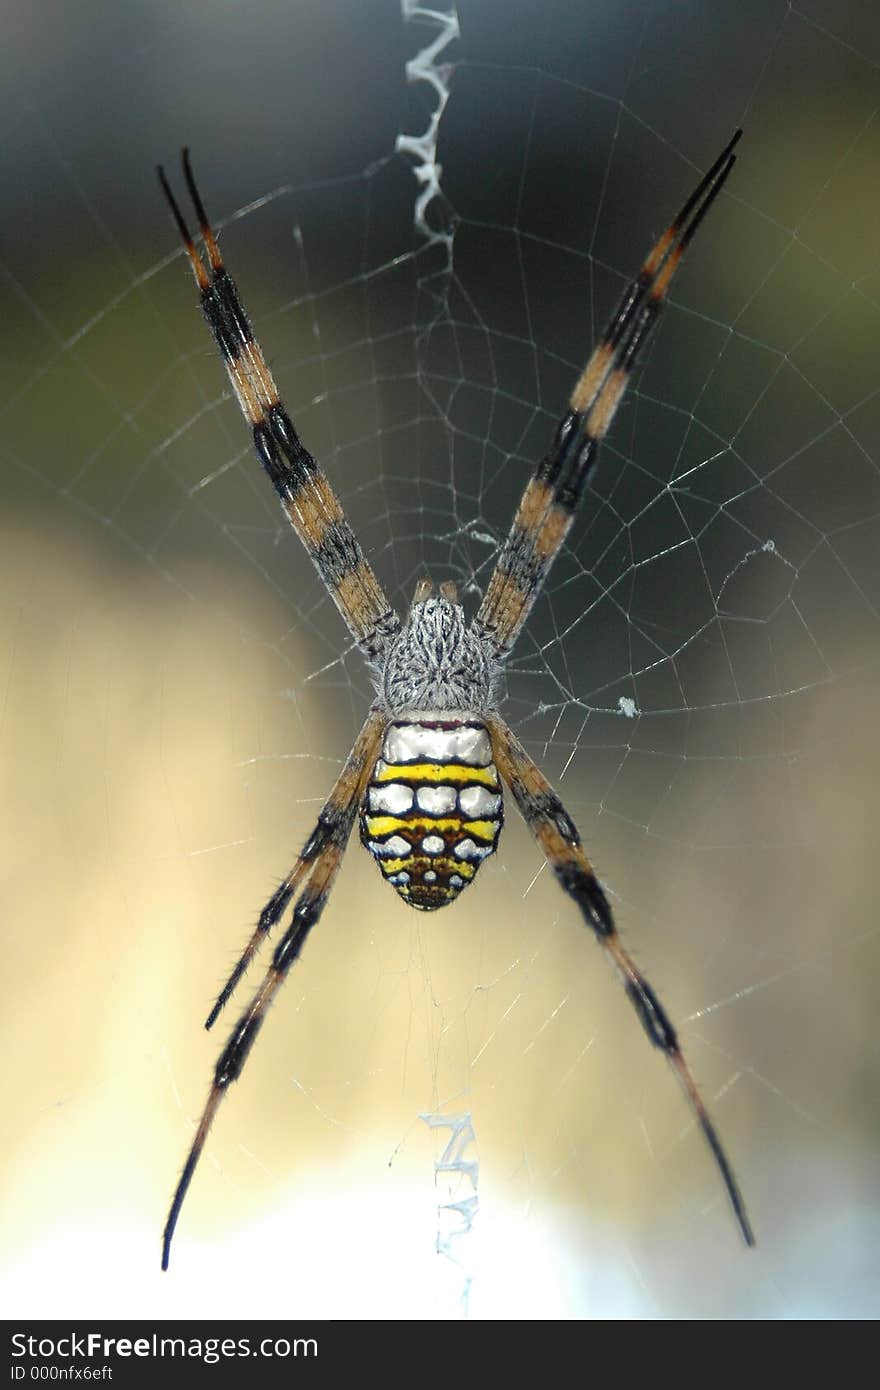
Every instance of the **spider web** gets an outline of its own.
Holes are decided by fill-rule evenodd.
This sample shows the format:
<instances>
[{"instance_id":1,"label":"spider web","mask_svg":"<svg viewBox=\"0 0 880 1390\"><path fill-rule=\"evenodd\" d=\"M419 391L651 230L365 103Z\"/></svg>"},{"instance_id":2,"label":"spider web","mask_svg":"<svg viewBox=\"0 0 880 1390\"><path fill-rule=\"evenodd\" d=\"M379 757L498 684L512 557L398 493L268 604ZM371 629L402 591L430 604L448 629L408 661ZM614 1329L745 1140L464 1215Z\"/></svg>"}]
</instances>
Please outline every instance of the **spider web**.
<instances>
[{"instance_id":1,"label":"spider web","mask_svg":"<svg viewBox=\"0 0 880 1390\"><path fill-rule=\"evenodd\" d=\"M4 1307L33 1315L618 1316L860 1316L877 1306L875 920L867 867L877 816L878 466L879 22L842 3L567 6L301 6L263 3L204 22L199 5L16 10L5 54L3 292L5 821L8 1077ZM454 580L473 611L518 498L596 335L651 241L738 124L746 129L736 170L695 244L607 444L595 482L507 672L504 712L565 799L610 894L625 939L668 1008L745 1190L760 1248L742 1251L711 1162L666 1069L511 809L498 855L449 915L408 914L354 845L328 909L217 1126L183 1214L170 1277L156 1272L165 1205L222 1038L199 1031L215 986L317 813L371 695L362 664L254 462L150 173L186 139L231 267L301 436L323 462L391 598L403 611L420 576Z\"/></svg>"}]
</instances>

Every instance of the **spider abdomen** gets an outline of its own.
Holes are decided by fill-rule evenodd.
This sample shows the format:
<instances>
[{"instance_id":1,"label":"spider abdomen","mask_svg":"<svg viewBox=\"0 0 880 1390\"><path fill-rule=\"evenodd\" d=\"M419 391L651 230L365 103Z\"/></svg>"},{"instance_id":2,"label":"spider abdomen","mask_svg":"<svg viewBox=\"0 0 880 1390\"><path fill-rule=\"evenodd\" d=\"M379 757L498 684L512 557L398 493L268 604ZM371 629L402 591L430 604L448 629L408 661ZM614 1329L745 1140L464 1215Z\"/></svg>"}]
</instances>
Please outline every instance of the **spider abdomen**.
<instances>
[{"instance_id":1,"label":"spider abdomen","mask_svg":"<svg viewBox=\"0 0 880 1390\"><path fill-rule=\"evenodd\" d=\"M486 725L477 717L462 712L422 711L390 721L386 729L381 752L366 790L360 816L360 837L387 879L410 906L430 911L450 903L475 875L482 861L495 851L503 820L501 786Z\"/></svg>"}]
</instances>

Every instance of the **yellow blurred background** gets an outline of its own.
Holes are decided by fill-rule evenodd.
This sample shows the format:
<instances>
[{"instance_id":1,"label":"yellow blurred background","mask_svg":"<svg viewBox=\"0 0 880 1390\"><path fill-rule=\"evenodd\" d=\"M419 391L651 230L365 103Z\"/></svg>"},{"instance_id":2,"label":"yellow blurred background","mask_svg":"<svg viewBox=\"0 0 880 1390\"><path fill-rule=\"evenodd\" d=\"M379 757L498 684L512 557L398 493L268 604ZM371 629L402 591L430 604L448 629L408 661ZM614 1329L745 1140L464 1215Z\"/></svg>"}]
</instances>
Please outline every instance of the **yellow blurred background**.
<instances>
[{"instance_id":1,"label":"yellow blurred background","mask_svg":"<svg viewBox=\"0 0 880 1390\"><path fill-rule=\"evenodd\" d=\"M864 1316L877 1311L877 927L871 880L877 809L878 253L877 22L857 31L845 5L770 12L715 0L682 27L651 6L528 6L515 35L500 4L465 5L440 159L459 224L454 281L432 281L411 227L416 181L392 151L397 132L422 130L430 103L406 88L403 65L426 39L389 6L260 4L245 9L184 5L14 6L4 54L2 285L2 572L3 1116L0 1298L7 1316L653 1317ZM189 142L231 266L306 443L323 459L394 602L403 606L424 567L474 594L587 343L650 240L737 123L746 126L740 164L695 249L574 537L511 672L507 713L559 787L608 886L626 940L669 1009L745 1191L760 1245L745 1253L677 1086L510 808L499 854L450 913L408 913L354 842L332 900L222 1111L186 1203L167 1276L159 1274L160 1229L224 1033L200 1025L265 899L307 834L369 701L369 682L261 477L196 305L151 168ZM438 1256L439 1204L477 1195L474 1225ZM470 1116L469 1174L435 1176L456 1117Z\"/></svg>"}]
</instances>

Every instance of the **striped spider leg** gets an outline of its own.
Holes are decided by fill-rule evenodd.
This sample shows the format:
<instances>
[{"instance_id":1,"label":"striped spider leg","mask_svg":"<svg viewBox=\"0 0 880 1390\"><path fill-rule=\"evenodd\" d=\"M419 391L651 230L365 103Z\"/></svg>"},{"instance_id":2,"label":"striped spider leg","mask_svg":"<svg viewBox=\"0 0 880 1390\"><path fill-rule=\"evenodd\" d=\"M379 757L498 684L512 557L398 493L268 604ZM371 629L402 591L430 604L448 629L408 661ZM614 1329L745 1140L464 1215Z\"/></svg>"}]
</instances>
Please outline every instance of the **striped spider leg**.
<instances>
[{"instance_id":1,"label":"striped spider leg","mask_svg":"<svg viewBox=\"0 0 880 1390\"><path fill-rule=\"evenodd\" d=\"M664 302L671 281L697 229L730 174L736 158L732 152L742 133L738 130L650 252L635 280L628 285L619 305L571 395L569 407L559 423L551 449L539 465L526 488L473 624L473 631L501 662L509 655L540 592L548 572L570 529L579 503L594 468L599 449L623 397L638 353L648 338Z\"/></svg>"},{"instance_id":2,"label":"striped spider leg","mask_svg":"<svg viewBox=\"0 0 880 1390\"><path fill-rule=\"evenodd\" d=\"M207 1020L210 1028L240 979L269 928L277 922L305 877L289 926L276 947L271 962L250 1003L234 1027L217 1062L209 1095L173 1198L163 1234L162 1269L168 1270L171 1243L181 1209L215 1115L230 1084L238 1079L270 1005L324 909L343 856L366 785L375 762L387 720L385 713L376 705L370 711L341 772L293 868L261 913L259 922L241 958Z\"/></svg>"},{"instance_id":3,"label":"striped spider leg","mask_svg":"<svg viewBox=\"0 0 880 1390\"><path fill-rule=\"evenodd\" d=\"M183 175L194 207L209 263L208 269L200 256L161 166L157 173L198 285L203 312L213 335L245 419L252 430L256 453L279 497L285 514L305 547L361 651L372 665L379 663L400 626L323 470L301 443L248 321L235 285L224 266L218 243L193 177L187 149L182 152Z\"/></svg>"},{"instance_id":4,"label":"striped spider leg","mask_svg":"<svg viewBox=\"0 0 880 1390\"><path fill-rule=\"evenodd\" d=\"M497 714L490 714L487 719L495 762L524 819L546 857L561 887L574 901L605 952L612 961L651 1042L665 1054L676 1073L718 1167L745 1244L753 1247L755 1240L742 1194L713 1122L709 1116L681 1050L676 1031L654 991L620 941L607 898L581 845L579 832L557 795L517 738Z\"/></svg>"},{"instance_id":5,"label":"striped spider leg","mask_svg":"<svg viewBox=\"0 0 880 1390\"><path fill-rule=\"evenodd\" d=\"M200 255L161 166L157 173L197 283L203 312L252 435L256 453L276 491L290 523L302 541L356 643L373 669L380 664L401 626L361 548L326 475L300 441L252 330L235 286L227 271L192 173L187 150L182 151L183 175L194 207L209 264ZM215 1069L214 1082L170 1209L163 1240L163 1268L167 1268L174 1227L213 1118L229 1083L239 1075L271 1001L321 913L346 846L387 718L374 706L300 857L261 913L256 929L205 1022L211 1028L269 931L278 922L294 894L301 888L288 930L279 943L263 982L231 1035Z\"/></svg>"},{"instance_id":6,"label":"striped spider leg","mask_svg":"<svg viewBox=\"0 0 880 1390\"><path fill-rule=\"evenodd\" d=\"M617 309L577 383L550 450L528 484L471 630L501 664L509 655L563 543L596 462L599 449L623 397L638 353L650 334L685 251L733 168L739 129L649 253L637 277L628 285ZM753 1246L754 1237L737 1181L680 1048L677 1035L663 1007L620 940L606 896L581 846L579 833L555 792L502 719L493 712L487 719L496 765L564 891L573 899L607 955L612 959L651 1042L665 1053L677 1075L715 1159L745 1243Z\"/></svg>"}]
</instances>

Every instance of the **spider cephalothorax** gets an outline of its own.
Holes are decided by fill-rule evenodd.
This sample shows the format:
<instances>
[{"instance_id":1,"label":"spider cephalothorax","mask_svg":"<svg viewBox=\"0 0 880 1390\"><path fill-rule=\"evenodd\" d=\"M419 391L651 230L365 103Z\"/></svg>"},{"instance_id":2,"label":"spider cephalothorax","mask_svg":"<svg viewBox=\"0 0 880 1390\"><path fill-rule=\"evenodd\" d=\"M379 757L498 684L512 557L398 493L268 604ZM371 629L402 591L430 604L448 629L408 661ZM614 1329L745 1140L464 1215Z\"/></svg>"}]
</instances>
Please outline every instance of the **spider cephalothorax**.
<instances>
[{"instance_id":1,"label":"spider cephalothorax","mask_svg":"<svg viewBox=\"0 0 880 1390\"><path fill-rule=\"evenodd\" d=\"M431 581L425 580L419 584L406 622L399 635L390 642L381 676L380 695L390 715L427 709L479 713L491 707L493 678L498 669L491 652L469 627L454 584L445 581L435 597Z\"/></svg>"},{"instance_id":2,"label":"spider cephalothorax","mask_svg":"<svg viewBox=\"0 0 880 1390\"><path fill-rule=\"evenodd\" d=\"M737 1182L683 1057L674 1028L653 990L621 943L607 898L581 845L580 835L560 799L497 710L497 680L570 527L641 347L649 336L682 256L733 167L737 132L649 253L579 378L548 453L531 476L476 615L468 625L452 584L420 583L404 626L390 605L323 471L298 438L227 271L184 153L183 173L197 214L209 264L201 259L161 169L160 179L198 285L203 311L254 439L257 456L376 680L377 697L300 855L259 916L259 923L206 1021L211 1028L266 936L293 903L290 922L278 941L264 978L226 1043L164 1230L163 1265L165 1269L180 1209L217 1109L230 1083L239 1076L269 1007L324 908L359 811L361 838L386 878L409 905L427 910L452 902L496 847L502 824L502 781L506 784L560 884L613 964L651 1042L669 1058L714 1156L745 1241L754 1241Z\"/></svg>"}]
</instances>

